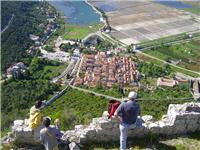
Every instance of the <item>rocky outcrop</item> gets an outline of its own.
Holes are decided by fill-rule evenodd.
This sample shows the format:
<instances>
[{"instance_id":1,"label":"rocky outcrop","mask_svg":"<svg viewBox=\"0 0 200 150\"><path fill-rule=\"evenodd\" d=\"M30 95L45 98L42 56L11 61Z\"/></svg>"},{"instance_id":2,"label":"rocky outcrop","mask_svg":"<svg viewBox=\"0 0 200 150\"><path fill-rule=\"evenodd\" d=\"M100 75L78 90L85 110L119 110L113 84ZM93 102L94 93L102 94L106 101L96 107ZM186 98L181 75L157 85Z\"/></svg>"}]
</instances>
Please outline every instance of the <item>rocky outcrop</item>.
<instances>
[{"instance_id":1,"label":"rocky outcrop","mask_svg":"<svg viewBox=\"0 0 200 150\"><path fill-rule=\"evenodd\" d=\"M152 133L158 135L164 135L168 136L169 135L184 134L190 132L200 131L200 103L186 103L184 104L170 104L168 110L167 114L163 116L161 120L157 121L154 121L153 117L149 115L144 116L138 119L137 123L137 127L133 129L130 129L128 136L132 138L136 137L139 138L145 137L147 134ZM72 142L84 144L93 142L97 142L118 141L120 135L118 126L119 126L118 120L115 118L108 119L107 112L104 112L102 117L97 118L93 118L92 122L88 126L84 125L76 125L74 130L70 130L65 132L62 138L64 140L68 140ZM19 143L34 144L40 144L39 137L39 132L40 128L34 131L28 128L27 129L28 120L15 120L14 125L12 129L12 135L15 141ZM75 144L71 144L72 149L79 149Z\"/></svg>"}]
</instances>

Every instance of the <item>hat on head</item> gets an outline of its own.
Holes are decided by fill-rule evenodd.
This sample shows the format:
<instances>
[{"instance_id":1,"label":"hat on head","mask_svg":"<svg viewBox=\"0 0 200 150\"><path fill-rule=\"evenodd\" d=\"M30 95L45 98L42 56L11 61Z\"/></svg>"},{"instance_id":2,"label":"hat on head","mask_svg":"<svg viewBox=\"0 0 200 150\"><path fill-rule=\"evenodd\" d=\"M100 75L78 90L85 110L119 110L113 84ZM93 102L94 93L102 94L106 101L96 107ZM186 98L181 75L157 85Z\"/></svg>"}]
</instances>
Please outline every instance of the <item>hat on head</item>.
<instances>
[{"instance_id":1,"label":"hat on head","mask_svg":"<svg viewBox=\"0 0 200 150\"><path fill-rule=\"evenodd\" d=\"M137 98L137 93L133 91L131 91L128 96L128 98L133 98L133 99Z\"/></svg>"}]
</instances>

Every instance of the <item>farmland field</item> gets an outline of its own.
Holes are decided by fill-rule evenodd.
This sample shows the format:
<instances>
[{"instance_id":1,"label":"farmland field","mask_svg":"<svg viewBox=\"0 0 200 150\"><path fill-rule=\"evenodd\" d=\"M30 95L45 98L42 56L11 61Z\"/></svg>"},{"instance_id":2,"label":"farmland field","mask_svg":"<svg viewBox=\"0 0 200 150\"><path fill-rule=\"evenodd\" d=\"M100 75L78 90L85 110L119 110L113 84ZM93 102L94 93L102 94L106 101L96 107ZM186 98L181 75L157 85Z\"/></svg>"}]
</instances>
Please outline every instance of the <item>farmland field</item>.
<instances>
[{"instance_id":1,"label":"farmland field","mask_svg":"<svg viewBox=\"0 0 200 150\"><path fill-rule=\"evenodd\" d=\"M193 41L179 45L169 46L165 46L158 48L153 49L144 51L146 53L156 57L162 59L166 61L179 61L178 65L187 69L189 69L195 71L200 71L200 40L196 40L198 41Z\"/></svg>"}]
</instances>

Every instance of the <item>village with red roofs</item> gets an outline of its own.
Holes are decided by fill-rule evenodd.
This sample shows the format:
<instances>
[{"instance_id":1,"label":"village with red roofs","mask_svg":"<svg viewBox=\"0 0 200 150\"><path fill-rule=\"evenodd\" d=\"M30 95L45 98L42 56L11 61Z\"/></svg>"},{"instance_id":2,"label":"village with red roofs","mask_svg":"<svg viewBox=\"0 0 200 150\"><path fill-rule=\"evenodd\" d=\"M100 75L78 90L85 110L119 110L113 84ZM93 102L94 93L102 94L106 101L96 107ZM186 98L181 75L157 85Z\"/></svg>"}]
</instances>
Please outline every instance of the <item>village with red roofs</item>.
<instances>
[{"instance_id":1,"label":"village with red roofs","mask_svg":"<svg viewBox=\"0 0 200 150\"><path fill-rule=\"evenodd\" d=\"M89 86L90 87L95 87L99 84L109 88L113 86L114 84L118 84L122 85L132 83L136 81L138 77L139 72L137 70L136 64L132 60L131 58L125 57L121 57L121 58L116 56L112 57L108 57L108 55L104 52L99 52L95 55L91 55L85 54L82 55L80 64L76 77L74 84L75 85L80 85L84 84Z\"/></svg>"}]
</instances>

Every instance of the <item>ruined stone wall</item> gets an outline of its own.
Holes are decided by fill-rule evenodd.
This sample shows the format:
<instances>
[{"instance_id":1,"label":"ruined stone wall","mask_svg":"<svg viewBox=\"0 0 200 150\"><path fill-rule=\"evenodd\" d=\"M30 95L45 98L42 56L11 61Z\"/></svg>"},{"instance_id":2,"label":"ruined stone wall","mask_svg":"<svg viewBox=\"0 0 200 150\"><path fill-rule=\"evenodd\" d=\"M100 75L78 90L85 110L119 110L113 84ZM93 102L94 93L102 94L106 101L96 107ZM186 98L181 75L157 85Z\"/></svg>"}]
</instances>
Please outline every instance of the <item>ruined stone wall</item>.
<instances>
[{"instance_id":1,"label":"ruined stone wall","mask_svg":"<svg viewBox=\"0 0 200 150\"><path fill-rule=\"evenodd\" d=\"M150 132L158 135L169 135L182 134L190 132L200 131L200 103L187 103L183 104L170 104L168 110L167 114L163 116L161 120L157 121L154 121L152 116L148 115L142 117L138 119L141 124L135 128L129 130L128 137L135 137L139 138L144 137ZM63 140L68 140L71 142L82 143L82 144L86 143L95 142L119 141L119 121L115 118L107 119L107 112L104 112L102 116L98 118L94 118L90 124L86 126L87 125L76 125L74 130L71 130L64 132ZM33 131L27 127L28 123L27 118L26 120L18 120L14 121L14 125L12 129L12 134L15 140L21 143L32 144L36 144L40 143L39 138L39 133L41 126L38 130Z\"/></svg>"},{"instance_id":2,"label":"ruined stone wall","mask_svg":"<svg viewBox=\"0 0 200 150\"><path fill-rule=\"evenodd\" d=\"M144 137L150 132L157 135L168 135L183 134L189 132L194 132L200 130L200 103L187 103L182 105L180 104L170 104L168 110L167 115L164 115L161 120L157 121L153 121L153 117L148 115L142 117L137 120L140 122L142 122L142 124L135 128L129 130L128 137L132 137L132 138L136 137L139 138ZM66 131L63 137L63 139L69 139L70 141L74 141L78 143L100 142L113 141L119 141L119 134L120 136L119 127L119 123L117 119L116 118L108 119L107 116L107 112L104 112L102 116L102 117L93 119L89 126L79 125L75 126L75 129L70 131Z\"/></svg>"}]
</instances>

